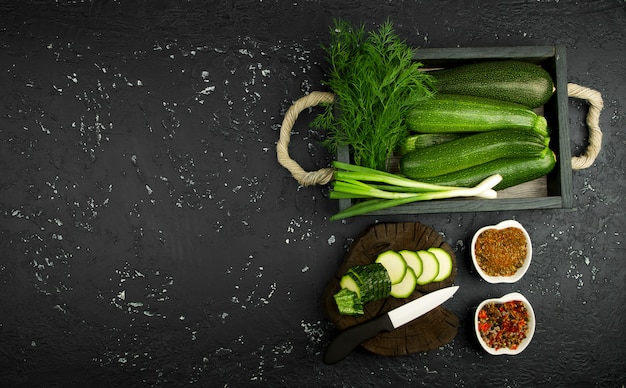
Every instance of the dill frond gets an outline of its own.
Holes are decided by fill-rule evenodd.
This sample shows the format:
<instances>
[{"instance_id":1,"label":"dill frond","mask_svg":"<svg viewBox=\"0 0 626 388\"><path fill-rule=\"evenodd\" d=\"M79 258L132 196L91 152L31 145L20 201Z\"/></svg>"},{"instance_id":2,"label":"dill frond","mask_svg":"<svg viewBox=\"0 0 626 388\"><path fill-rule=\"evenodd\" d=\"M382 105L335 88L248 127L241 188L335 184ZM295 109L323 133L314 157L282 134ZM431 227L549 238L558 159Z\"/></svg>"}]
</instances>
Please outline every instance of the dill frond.
<instances>
[{"instance_id":1,"label":"dill frond","mask_svg":"<svg viewBox=\"0 0 626 388\"><path fill-rule=\"evenodd\" d=\"M356 27L345 21L336 20L331 32L331 44L322 48L326 53L329 66L328 77L323 83L331 89L336 96L336 102L327 106L324 112L320 114L312 121L311 126L325 130L327 135L324 145L332 152L343 146L350 146L355 164L380 170L385 168L387 158L393 151L409 134L404 120L411 107L423 100L432 97L434 93L432 76L418 70L421 64L413 61L413 50L395 34L392 24L389 20L381 25L378 30L366 33L363 25Z\"/></svg>"}]
</instances>

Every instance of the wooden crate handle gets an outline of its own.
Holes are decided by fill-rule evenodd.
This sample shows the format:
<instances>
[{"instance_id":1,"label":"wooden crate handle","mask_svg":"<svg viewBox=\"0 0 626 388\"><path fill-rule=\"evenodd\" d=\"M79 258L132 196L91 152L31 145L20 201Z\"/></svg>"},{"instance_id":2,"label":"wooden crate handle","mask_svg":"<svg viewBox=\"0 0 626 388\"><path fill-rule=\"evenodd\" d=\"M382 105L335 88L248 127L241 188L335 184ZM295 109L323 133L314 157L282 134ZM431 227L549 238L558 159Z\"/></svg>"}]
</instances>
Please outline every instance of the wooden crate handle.
<instances>
[{"instance_id":1,"label":"wooden crate handle","mask_svg":"<svg viewBox=\"0 0 626 388\"><path fill-rule=\"evenodd\" d=\"M283 120L280 131L280 137L277 146L277 155L279 163L284 167L291 172L292 176L303 186L318 185L323 185L328 183L333 179L334 168L325 168L315 171L306 171L294 160L289 156L288 147L290 142L291 132L292 128L300 113L304 110L322 104L329 104L335 101L334 93L313 91L309 94L299 99L288 109Z\"/></svg>"},{"instance_id":2,"label":"wooden crate handle","mask_svg":"<svg viewBox=\"0 0 626 388\"><path fill-rule=\"evenodd\" d=\"M572 157L572 169L577 170L588 168L593 164L601 149L602 141L602 132L599 126L599 119L600 113L603 108L603 100L601 95L598 91L572 83L568 83L568 96L586 100L590 104L586 119L586 123L589 130L588 143L587 147L581 155Z\"/></svg>"}]
</instances>

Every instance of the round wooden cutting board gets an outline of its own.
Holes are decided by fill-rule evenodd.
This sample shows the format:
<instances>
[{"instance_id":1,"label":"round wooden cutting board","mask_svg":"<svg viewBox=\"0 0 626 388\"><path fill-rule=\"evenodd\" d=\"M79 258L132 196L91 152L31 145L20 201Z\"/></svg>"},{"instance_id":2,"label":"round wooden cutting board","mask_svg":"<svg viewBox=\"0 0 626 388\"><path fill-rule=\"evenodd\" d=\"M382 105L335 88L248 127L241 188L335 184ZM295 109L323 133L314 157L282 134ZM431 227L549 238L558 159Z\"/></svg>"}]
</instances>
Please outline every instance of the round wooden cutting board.
<instances>
[{"instance_id":1,"label":"round wooden cutting board","mask_svg":"<svg viewBox=\"0 0 626 388\"><path fill-rule=\"evenodd\" d=\"M337 329L342 330L380 315L432 291L453 285L457 271L456 257L452 249L435 230L416 222L405 222L403 223L384 223L373 225L354 241L335 275L325 289L322 297L323 307L329 319ZM422 286L418 285L414 293L404 299L389 298L368 303L364 307L365 315L357 317L341 315L332 296L340 290L339 280L351 266L373 263L380 252L388 250L423 250L431 247L440 247L447 251L453 259L453 270L450 276L443 281ZM361 344L364 348L373 353L385 356L404 355L432 350L451 342L456 335L459 323L458 316L440 306L421 317L391 332L384 332Z\"/></svg>"}]
</instances>

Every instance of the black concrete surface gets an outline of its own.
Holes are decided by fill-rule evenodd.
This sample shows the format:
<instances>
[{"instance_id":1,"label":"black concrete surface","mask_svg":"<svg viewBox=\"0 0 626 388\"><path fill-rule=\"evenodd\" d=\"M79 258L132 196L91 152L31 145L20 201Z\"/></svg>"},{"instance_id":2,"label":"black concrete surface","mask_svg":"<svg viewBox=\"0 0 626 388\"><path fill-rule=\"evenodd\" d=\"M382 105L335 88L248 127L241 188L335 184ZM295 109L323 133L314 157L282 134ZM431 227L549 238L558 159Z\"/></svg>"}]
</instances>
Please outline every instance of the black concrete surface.
<instances>
[{"instance_id":1,"label":"black concrete surface","mask_svg":"<svg viewBox=\"0 0 626 388\"><path fill-rule=\"evenodd\" d=\"M317 387L452 386L541 387L578 386L623 387L626 382L624 205L626 66L625 48L626 4L623 0L577 1L360 1L356 0L156 1L4 1L0 1L0 123L2 176L0 190L0 383L3 387L282 386ZM275 148L282 116L293 101L308 92L322 89L324 57L319 45L327 41L329 27L337 16L374 28L388 18L404 38L415 47L486 47L564 44L567 48L568 80L601 91L606 105L599 122L604 132L603 148L593 167L573 173L574 207L570 209L362 217L343 223L327 221L337 208L324 187L300 187L276 161ZM457 253L459 294L445 306L459 316L462 325L453 343L431 352L403 357L379 357L360 350L333 367L322 364L321 354L335 332L321 310L320 295L352 240L372 223L416 220L440 231ZM533 238L535 253L530 271L514 285L488 285L472 272L466 245L477 228L511 217L525 224ZM470 314L480 300L519 290L534 304L538 329L529 348L516 357L493 357L482 351L473 337ZM320 134L307 128L315 111L305 113L295 127L291 152L308 170L325 166L333 159L319 144ZM585 102L570 100L571 151L576 155L586 146Z\"/></svg>"}]
</instances>

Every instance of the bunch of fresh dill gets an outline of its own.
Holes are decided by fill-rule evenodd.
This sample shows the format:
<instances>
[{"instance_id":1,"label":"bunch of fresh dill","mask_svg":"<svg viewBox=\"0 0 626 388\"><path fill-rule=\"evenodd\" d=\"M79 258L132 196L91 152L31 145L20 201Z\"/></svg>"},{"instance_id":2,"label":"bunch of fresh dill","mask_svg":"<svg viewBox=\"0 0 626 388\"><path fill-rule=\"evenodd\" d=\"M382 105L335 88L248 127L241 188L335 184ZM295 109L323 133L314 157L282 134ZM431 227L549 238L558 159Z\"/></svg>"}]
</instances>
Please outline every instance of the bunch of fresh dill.
<instances>
[{"instance_id":1,"label":"bunch of fresh dill","mask_svg":"<svg viewBox=\"0 0 626 388\"><path fill-rule=\"evenodd\" d=\"M336 97L334 103L327 106L324 112L320 114L311 122L311 127L324 129L328 134L323 144L332 152L336 152L339 147L349 146L355 164L380 170L385 170L387 158L406 137L408 132L405 121L408 111L417 103L434 95L434 86L432 77L419 70L420 63L413 61L413 49L397 36L390 21L383 23L378 30L366 33L363 25L356 27L348 22L338 19L331 31L331 44L323 47L326 53L329 66L328 79L322 83L330 88Z\"/></svg>"}]
</instances>

